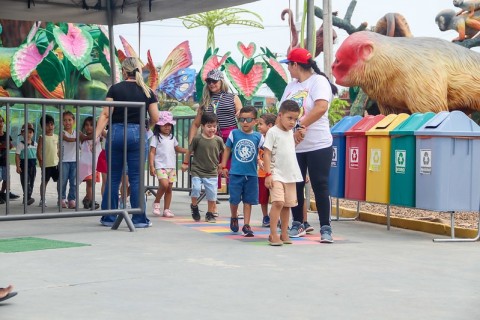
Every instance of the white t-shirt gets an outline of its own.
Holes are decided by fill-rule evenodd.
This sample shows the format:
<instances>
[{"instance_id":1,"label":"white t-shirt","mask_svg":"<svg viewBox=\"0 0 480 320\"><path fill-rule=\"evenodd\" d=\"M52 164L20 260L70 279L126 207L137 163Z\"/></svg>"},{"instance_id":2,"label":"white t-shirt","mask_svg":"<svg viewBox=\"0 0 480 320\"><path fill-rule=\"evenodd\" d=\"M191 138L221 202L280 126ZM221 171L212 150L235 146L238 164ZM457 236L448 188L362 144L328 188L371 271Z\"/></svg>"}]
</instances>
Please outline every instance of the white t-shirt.
<instances>
[{"instance_id":1,"label":"white t-shirt","mask_svg":"<svg viewBox=\"0 0 480 320\"><path fill-rule=\"evenodd\" d=\"M301 182L303 180L296 156L295 151L295 143L292 130L285 131L274 125L267 133L265 139L264 148L271 150L271 168L272 176L274 181L280 181L286 183Z\"/></svg>"},{"instance_id":2,"label":"white t-shirt","mask_svg":"<svg viewBox=\"0 0 480 320\"><path fill-rule=\"evenodd\" d=\"M299 104L301 110L299 120L313 110L315 100L326 100L329 108L332 97L331 87L327 79L323 76L316 74L312 74L307 80L300 82L296 79L289 83L285 89L281 101L288 100L293 100ZM328 115L328 109L320 119L308 126L305 136L303 141L296 146L296 153L318 150L332 146L332 134L331 136Z\"/></svg>"},{"instance_id":3,"label":"white t-shirt","mask_svg":"<svg viewBox=\"0 0 480 320\"><path fill-rule=\"evenodd\" d=\"M176 168L176 156L175 147L178 146L178 142L174 136L173 139L169 136L160 135L161 139L155 136L151 137L150 146L156 149L155 159L154 164L155 162L155 170L162 169L171 169Z\"/></svg>"},{"instance_id":4,"label":"white t-shirt","mask_svg":"<svg viewBox=\"0 0 480 320\"><path fill-rule=\"evenodd\" d=\"M73 142L62 141L63 152L62 157L62 162L76 162L76 142L77 141ZM65 136L69 138L73 138L76 139L76 132L74 129L71 135L66 131L64 131Z\"/></svg>"}]
</instances>

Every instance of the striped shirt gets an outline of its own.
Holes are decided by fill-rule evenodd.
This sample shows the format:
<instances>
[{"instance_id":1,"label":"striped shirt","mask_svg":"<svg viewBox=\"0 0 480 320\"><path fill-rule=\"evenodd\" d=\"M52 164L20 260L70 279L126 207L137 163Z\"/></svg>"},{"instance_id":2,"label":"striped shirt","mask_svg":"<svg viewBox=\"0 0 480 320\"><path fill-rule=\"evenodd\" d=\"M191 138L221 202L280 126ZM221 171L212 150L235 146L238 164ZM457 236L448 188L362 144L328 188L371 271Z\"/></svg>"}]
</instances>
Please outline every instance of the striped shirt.
<instances>
[{"instance_id":1,"label":"striped shirt","mask_svg":"<svg viewBox=\"0 0 480 320\"><path fill-rule=\"evenodd\" d=\"M223 128L236 127L237 125L236 116L236 112L234 100L234 93L222 92L212 94L211 99L211 104L205 107L205 112L214 112L217 114L219 126L222 130Z\"/></svg>"}]
</instances>

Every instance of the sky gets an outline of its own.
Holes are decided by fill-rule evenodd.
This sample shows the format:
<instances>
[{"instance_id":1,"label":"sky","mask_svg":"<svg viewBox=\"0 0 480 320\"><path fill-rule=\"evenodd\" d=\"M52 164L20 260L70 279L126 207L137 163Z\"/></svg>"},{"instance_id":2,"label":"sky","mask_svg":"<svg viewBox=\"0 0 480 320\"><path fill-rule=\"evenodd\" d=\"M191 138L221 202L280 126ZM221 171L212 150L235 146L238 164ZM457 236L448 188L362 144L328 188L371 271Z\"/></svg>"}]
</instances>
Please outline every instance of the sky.
<instances>
[{"instance_id":1,"label":"sky","mask_svg":"<svg viewBox=\"0 0 480 320\"><path fill-rule=\"evenodd\" d=\"M263 0L239 7L258 13L262 17L265 30L234 25L215 28L215 40L221 56L229 50L236 62L241 64L241 56L236 45L240 41L246 45L252 42L256 44L258 54L261 47L267 47L281 57L285 55L290 42L290 33L287 21L283 21L280 16L283 9L290 8L295 12L296 0ZM155 65L161 65L174 47L183 41L189 40L193 58L193 68L200 69L206 48L206 37L207 33L206 28L186 29L178 18L159 21L141 23L139 38L138 24L114 26L116 48L122 48L118 35L122 35L134 48L138 52L139 40L140 38L140 58L146 61L146 52L149 48ZM435 22L435 17L440 10L447 9L458 10L453 5L451 0L404 0L398 1L376 0L357 0L357 4L351 20L353 25L357 26L364 21L370 26L374 26L379 19L388 12L398 12L405 16L414 36L424 36L441 38L450 40L456 37L457 33L453 31L441 32ZM332 11L338 11L338 17L343 18L351 0L332 0ZM345 31L335 28L338 37L334 45L334 52L348 35ZM323 7L323 0L315 0L315 6ZM315 18L315 23L317 28L322 24L322 19ZM317 60L318 65L323 69L323 61L321 55ZM254 16L244 14L242 18L256 20ZM299 1L303 6L303 1Z\"/></svg>"}]
</instances>

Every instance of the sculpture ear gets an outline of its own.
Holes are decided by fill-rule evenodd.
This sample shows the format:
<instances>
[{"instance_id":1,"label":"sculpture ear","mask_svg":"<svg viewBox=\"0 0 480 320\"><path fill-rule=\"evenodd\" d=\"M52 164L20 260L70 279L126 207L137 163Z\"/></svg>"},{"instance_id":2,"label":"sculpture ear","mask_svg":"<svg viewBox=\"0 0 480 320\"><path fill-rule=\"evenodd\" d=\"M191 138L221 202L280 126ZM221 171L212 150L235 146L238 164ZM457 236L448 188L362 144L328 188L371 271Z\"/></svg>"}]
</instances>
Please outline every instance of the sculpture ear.
<instances>
[{"instance_id":1,"label":"sculpture ear","mask_svg":"<svg viewBox=\"0 0 480 320\"><path fill-rule=\"evenodd\" d=\"M358 53L360 59L364 61L368 61L372 58L374 51L373 44L371 43L364 43L359 46Z\"/></svg>"}]
</instances>

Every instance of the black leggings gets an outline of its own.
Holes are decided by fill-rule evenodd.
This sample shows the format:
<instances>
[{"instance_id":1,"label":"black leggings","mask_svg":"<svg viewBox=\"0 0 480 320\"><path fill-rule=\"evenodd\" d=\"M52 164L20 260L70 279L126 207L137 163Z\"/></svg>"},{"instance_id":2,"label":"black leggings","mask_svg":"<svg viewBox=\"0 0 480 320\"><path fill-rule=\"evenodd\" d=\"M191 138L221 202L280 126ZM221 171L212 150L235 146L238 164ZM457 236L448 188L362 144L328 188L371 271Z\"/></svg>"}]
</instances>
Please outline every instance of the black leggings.
<instances>
[{"instance_id":1,"label":"black leggings","mask_svg":"<svg viewBox=\"0 0 480 320\"><path fill-rule=\"evenodd\" d=\"M326 148L302 153L296 153L297 160L303 177L305 179L307 168L314 195L320 222L320 226L330 225L330 209L331 207L328 183L333 151L331 146ZM293 220L304 223L303 218L304 193L305 181L296 184L298 203L297 207L292 207Z\"/></svg>"}]
</instances>

